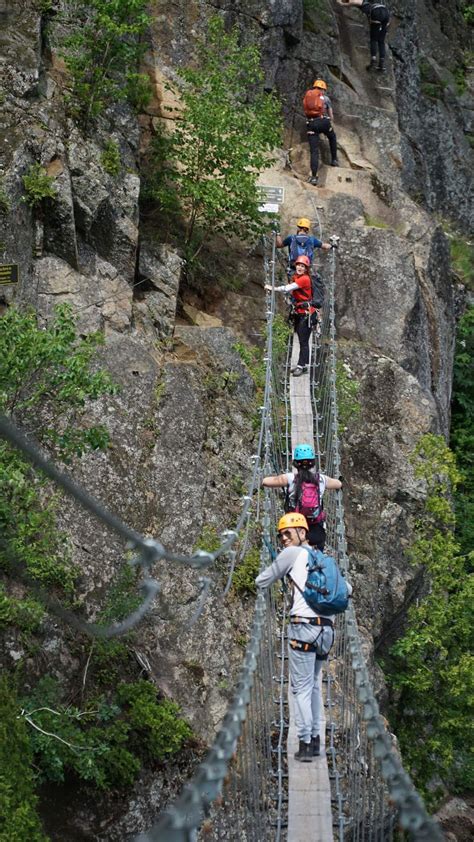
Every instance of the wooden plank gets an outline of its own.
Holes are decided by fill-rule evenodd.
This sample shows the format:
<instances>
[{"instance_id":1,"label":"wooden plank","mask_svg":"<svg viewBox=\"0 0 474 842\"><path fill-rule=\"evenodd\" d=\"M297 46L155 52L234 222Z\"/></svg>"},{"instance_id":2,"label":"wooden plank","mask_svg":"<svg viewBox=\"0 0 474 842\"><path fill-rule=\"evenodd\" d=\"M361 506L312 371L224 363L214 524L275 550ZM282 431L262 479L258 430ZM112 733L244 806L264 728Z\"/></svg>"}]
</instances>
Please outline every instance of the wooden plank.
<instances>
[{"instance_id":1,"label":"wooden plank","mask_svg":"<svg viewBox=\"0 0 474 842\"><path fill-rule=\"evenodd\" d=\"M289 691L289 705L290 721L287 744L289 785L288 820L288 842L333 842L333 838L330 785L325 747L326 725L324 704L320 705L321 715L320 725L321 745L321 756L313 759L312 763L302 763L293 759L299 745L294 718L294 704L290 684ZM313 417L310 390L310 379L308 374L296 378L290 377L291 435L292 451L298 443L314 444L313 427ZM297 364L299 352L299 341L295 333L293 343L291 367ZM322 672L320 678L320 694L321 688Z\"/></svg>"}]
</instances>

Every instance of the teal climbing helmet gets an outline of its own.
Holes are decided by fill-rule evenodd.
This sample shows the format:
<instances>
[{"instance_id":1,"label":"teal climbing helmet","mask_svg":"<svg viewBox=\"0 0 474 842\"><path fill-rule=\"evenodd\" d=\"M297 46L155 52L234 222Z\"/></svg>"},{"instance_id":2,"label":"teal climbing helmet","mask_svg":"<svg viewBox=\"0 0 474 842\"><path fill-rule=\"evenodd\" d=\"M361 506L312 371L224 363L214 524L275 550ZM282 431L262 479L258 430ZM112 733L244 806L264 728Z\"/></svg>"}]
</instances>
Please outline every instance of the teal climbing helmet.
<instances>
[{"instance_id":1,"label":"teal climbing helmet","mask_svg":"<svg viewBox=\"0 0 474 842\"><path fill-rule=\"evenodd\" d=\"M294 448L293 457L293 461L311 460L315 460L315 454L314 449L311 445L303 444L299 444Z\"/></svg>"}]
</instances>

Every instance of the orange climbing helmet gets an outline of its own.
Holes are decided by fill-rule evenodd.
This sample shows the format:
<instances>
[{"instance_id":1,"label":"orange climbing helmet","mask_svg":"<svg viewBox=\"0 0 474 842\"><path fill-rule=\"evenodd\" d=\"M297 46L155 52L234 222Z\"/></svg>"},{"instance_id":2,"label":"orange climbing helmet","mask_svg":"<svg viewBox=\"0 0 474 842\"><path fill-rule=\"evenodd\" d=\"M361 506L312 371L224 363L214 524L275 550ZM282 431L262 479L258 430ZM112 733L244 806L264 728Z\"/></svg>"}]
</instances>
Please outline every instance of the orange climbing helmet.
<instances>
[{"instance_id":1,"label":"orange climbing helmet","mask_svg":"<svg viewBox=\"0 0 474 842\"><path fill-rule=\"evenodd\" d=\"M314 81L313 86L314 88L318 88L322 90L327 90L327 85L324 80L318 79Z\"/></svg>"},{"instance_id":2,"label":"orange climbing helmet","mask_svg":"<svg viewBox=\"0 0 474 842\"><path fill-rule=\"evenodd\" d=\"M279 532L282 530L289 528L303 528L308 532L308 524L306 518L302 514L295 512L291 512L286 514L281 517L278 523L277 531Z\"/></svg>"},{"instance_id":3,"label":"orange climbing helmet","mask_svg":"<svg viewBox=\"0 0 474 842\"><path fill-rule=\"evenodd\" d=\"M302 264L307 267L310 267L311 263L311 262L310 258L306 255L299 255L294 262L294 265Z\"/></svg>"}]
</instances>

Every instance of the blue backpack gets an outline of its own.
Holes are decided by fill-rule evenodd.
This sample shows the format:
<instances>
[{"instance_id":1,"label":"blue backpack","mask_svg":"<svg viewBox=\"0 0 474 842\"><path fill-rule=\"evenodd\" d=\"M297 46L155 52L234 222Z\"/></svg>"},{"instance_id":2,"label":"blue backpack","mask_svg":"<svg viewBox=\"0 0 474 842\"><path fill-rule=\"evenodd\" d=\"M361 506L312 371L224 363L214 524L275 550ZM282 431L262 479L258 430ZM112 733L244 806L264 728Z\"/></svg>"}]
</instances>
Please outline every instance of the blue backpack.
<instances>
[{"instance_id":1,"label":"blue backpack","mask_svg":"<svg viewBox=\"0 0 474 842\"><path fill-rule=\"evenodd\" d=\"M312 261L314 251L314 247L312 244L312 237L305 234L292 235L289 250L289 258L290 264L293 264L297 258L303 255L307 256Z\"/></svg>"},{"instance_id":2,"label":"blue backpack","mask_svg":"<svg viewBox=\"0 0 474 842\"><path fill-rule=\"evenodd\" d=\"M309 547L305 547L309 557L307 565L308 573L305 585L304 591L292 580L311 609L316 613L323 616L328 616L344 612L348 608L349 592L348 585L335 560L330 556L326 555L320 551Z\"/></svg>"}]
</instances>

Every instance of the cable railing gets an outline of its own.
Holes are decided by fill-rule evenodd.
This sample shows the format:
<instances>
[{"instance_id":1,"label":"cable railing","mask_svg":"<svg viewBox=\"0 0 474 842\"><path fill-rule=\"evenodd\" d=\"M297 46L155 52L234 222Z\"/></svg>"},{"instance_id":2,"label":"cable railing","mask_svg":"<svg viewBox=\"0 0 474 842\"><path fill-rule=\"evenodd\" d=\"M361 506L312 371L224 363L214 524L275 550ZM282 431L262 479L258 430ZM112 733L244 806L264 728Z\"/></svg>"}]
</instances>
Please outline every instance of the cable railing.
<instances>
[{"instance_id":1,"label":"cable railing","mask_svg":"<svg viewBox=\"0 0 474 842\"><path fill-rule=\"evenodd\" d=\"M400 838L400 831L416 842L435 842L444 838L440 827L428 814L409 776L404 770L394 736L389 733L385 719L381 716L367 666L354 608L358 597L356 592L348 610L338 618L336 643L327 674L327 750L333 794L334 822L338 842L388 842ZM338 478L340 471L336 376L335 282L335 257L333 253L326 281L326 297L320 341L316 341L313 350L312 391L315 443L320 453L321 470L327 475ZM327 532L326 551L335 556L342 570L348 572L348 565L342 493L325 495Z\"/></svg>"},{"instance_id":2,"label":"cable railing","mask_svg":"<svg viewBox=\"0 0 474 842\"><path fill-rule=\"evenodd\" d=\"M136 842L184 842L190 840L245 840L251 842L281 841L285 822L285 733L287 726L285 718L286 665L285 652L285 604L274 588L269 594L257 593L253 621L241 671L231 702L220 729L207 755L176 801L165 809L151 828L137 837ZM274 292L266 298L267 332L264 356L266 371L259 444L259 487L263 475L282 469L279 381L278 367L274 362L273 344ZM276 500L269 490L260 488L257 494L253 517L255 526L261 533L260 568L267 566L272 560L276 540L275 525L278 516ZM264 266L266 282L274 285L275 261L275 237L269 257L267 244ZM228 593L234 571L244 560L249 543L247 539L231 566L226 588Z\"/></svg>"}]
</instances>

